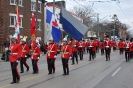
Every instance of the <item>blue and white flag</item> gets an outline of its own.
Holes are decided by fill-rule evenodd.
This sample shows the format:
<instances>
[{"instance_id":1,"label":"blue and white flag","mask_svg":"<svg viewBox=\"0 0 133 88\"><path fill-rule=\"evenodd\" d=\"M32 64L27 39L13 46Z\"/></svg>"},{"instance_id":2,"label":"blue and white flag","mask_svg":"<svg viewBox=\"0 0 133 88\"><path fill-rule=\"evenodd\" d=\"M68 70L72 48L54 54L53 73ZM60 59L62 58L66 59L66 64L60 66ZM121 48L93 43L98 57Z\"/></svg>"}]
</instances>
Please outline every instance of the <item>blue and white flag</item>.
<instances>
[{"instance_id":1,"label":"blue and white flag","mask_svg":"<svg viewBox=\"0 0 133 88\"><path fill-rule=\"evenodd\" d=\"M79 41L80 41L88 30L89 28L85 25L80 22L76 19L70 14L69 13L67 10L66 11L64 7L61 7L60 21L62 25L64 30L71 36L75 39Z\"/></svg>"},{"instance_id":2,"label":"blue and white flag","mask_svg":"<svg viewBox=\"0 0 133 88\"><path fill-rule=\"evenodd\" d=\"M52 12L51 12L47 6L46 7L46 24L47 22L50 26L50 29L54 42L59 43L59 42L61 39L62 34L60 29L59 24L58 24L56 19Z\"/></svg>"}]
</instances>

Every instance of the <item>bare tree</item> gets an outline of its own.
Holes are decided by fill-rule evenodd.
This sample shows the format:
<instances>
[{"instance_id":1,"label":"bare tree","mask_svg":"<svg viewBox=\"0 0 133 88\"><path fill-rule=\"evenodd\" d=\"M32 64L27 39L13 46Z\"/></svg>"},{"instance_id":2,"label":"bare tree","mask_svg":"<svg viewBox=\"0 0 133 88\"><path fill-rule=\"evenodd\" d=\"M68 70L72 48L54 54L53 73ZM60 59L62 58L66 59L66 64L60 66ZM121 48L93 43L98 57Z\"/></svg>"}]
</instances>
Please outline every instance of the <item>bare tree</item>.
<instances>
[{"instance_id":1,"label":"bare tree","mask_svg":"<svg viewBox=\"0 0 133 88\"><path fill-rule=\"evenodd\" d=\"M91 26L94 20L93 17L97 14L94 13L92 8L88 6L80 7L82 6L75 6L75 8L74 6L72 10L71 8L71 12L72 12L77 15L83 18L83 23L88 26Z\"/></svg>"}]
</instances>

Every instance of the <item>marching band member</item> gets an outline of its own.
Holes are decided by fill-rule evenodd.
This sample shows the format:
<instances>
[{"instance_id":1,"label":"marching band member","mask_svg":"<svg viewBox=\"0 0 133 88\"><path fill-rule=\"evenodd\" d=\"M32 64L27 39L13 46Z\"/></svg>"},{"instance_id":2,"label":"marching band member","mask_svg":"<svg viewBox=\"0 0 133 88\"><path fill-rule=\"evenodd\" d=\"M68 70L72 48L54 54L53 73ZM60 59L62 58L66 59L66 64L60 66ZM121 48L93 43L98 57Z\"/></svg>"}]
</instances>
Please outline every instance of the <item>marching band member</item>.
<instances>
[{"instance_id":1,"label":"marching band member","mask_svg":"<svg viewBox=\"0 0 133 88\"><path fill-rule=\"evenodd\" d=\"M64 74L62 75L69 75L69 69L68 62L70 57L71 60L72 56L72 51L71 47L67 42L67 38L64 38L63 40L63 44L61 48L61 55L63 68Z\"/></svg>"},{"instance_id":2,"label":"marching band member","mask_svg":"<svg viewBox=\"0 0 133 88\"><path fill-rule=\"evenodd\" d=\"M89 61L91 61L91 57L93 60L95 57L95 52L96 44L93 39L92 37L90 40L91 41L87 43L87 44L89 51L89 55L90 53L89 57Z\"/></svg>"},{"instance_id":3,"label":"marching band member","mask_svg":"<svg viewBox=\"0 0 133 88\"><path fill-rule=\"evenodd\" d=\"M23 73L24 72L23 63L27 69L27 73L29 71L29 67L27 63L26 64L27 59L27 55L29 51L29 47L27 43L26 45L26 38L24 38L20 41L22 42L21 45L21 50L22 48L21 52L22 50L21 55L20 64L21 72L19 73Z\"/></svg>"},{"instance_id":4,"label":"marching band member","mask_svg":"<svg viewBox=\"0 0 133 88\"><path fill-rule=\"evenodd\" d=\"M40 57L40 47L39 42L40 41L36 40L36 44L32 45L31 56L32 61L33 73L32 74L38 73L39 71L38 65L38 61Z\"/></svg>"},{"instance_id":5,"label":"marching band member","mask_svg":"<svg viewBox=\"0 0 133 88\"><path fill-rule=\"evenodd\" d=\"M49 40L49 44L48 44L46 56L47 60L48 68L49 73L47 74L52 74L52 69L53 71L53 75L55 72L55 65L54 67L55 63L55 59L57 55L57 45L54 43L53 38L50 38Z\"/></svg>"},{"instance_id":6,"label":"marching band member","mask_svg":"<svg viewBox=\"0 0 133 88\"><path fill-rule=\"evenodd\" d=\"M120 51L120 54L124 54L123 53L124 44L122 39L121 38L118 44L118 47Z\"/></svg>"},{"instance_id":7,"label":"marching band member","mask_svg":"<svg viewBox=\"0 0 133 88\"><path fill-rule=\"evenodd\" d=\"M117 51L116 50L117 45L115 40L112 41L113 51Z\"/></svg>"},{"instance_id":8,"label":"marching band member","mask_svg":"<svg viewBox=\"0 0 133 88\"><path fill-rule=\"evenodd\" d=\"M108 61L109 60L110 62L110 55L111 51L110 53L111 49L111 44L112 44L110 40L108 34L106 37L106 41L104 43L105 50L106 56L106 61Z\"/></svg>"},{"instance_id":9,"label":"marching band member","mask_svg":"<svg viewBox=\"0 0 133 88\"><path fill-rule=\"evenodd\" d=\"M74 39L73 38L70 42L70 43L72 50L73 55L72 60L72 65L76 64L75 63L75 59L73 58L76 58L77 65L78 63L78 48L79 44L78 41L77 41Z\"/></svg>"},{"instance_id":10,"label":"marching band member","mask_svg":"<svg viewBox=\"0 0 133 88\"><path fill-rule=\"evenodd\" d=\"M13 80L11 83L11 84L15 83L19 83L20 79L20 76L18 72L18 68L17 68L20 56L21 52L21 48L19 42L18 44L18 40L17 35L13 35L12 40L13 43L11 44L9 48L10 50L10 58L9 59L11 64L11 68L12 72Z\"/></svg>"},{"instance_id":11,"label":"marching band member","mask_svg":"<svg viewBox=\"0 0 133 88\"><path fill-rule=\"evenodd\" d=\"M100 42L97 37L95 41L96 43L96 52L98 53L99 52L99 48Z\"/></svg>"},{"instance_id":12,"label":"marching band member","mask_svg":"<svg viewBox=\"0 0 133 88\"><path fill-rule=\"evenodd\" d=\"M126 42L124 44L125 52L125 56L126 62L129 61L130 61L130 49L131 45L129 39L130 38L126 38Z\"/></svg>"},{"instance_id":13,"label":"marching band member","mask_svg":"<svg viewBox=\"0 0 133 88\"><path fill-rule=\"evenodd\" d=\"M83 56L85 44L82 39L79 43L79 48L78 46L80 60L83 60Z\"/></svg>"},{"instance_id":14,"label":"marching band member","mask_svg":"<svg viewBox=\"0 0 133 88\"><path fill-rule=\"evenodd\" d=\"M105 50L104 46L104 43L102 39L100 43L101 55L105 54L104 53L104 48Z\"/></svg>"},{"instance_id":15,"label":"marching band member","mask_svg":"<svg viewBox=\"0 0 133 88\"><path fill-rule=\"evenodd\" d=\"M133 57L133 40L131 38L130 43L131 44L130 51L130 59L132 59Z\"/></svg>"}]
</instances>

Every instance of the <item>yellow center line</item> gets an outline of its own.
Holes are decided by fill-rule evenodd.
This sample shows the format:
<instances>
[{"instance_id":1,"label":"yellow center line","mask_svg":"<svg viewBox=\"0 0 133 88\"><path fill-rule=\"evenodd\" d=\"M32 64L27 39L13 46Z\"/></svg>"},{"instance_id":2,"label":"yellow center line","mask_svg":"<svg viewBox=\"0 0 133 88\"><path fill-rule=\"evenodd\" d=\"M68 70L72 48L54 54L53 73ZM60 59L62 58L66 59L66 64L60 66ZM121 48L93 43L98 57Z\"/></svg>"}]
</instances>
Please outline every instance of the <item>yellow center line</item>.
<instances>
[{"instance_id":1,"label":"yellow center line","mask_svg":"<svg viewBox=\"0 0 133 88\"><path fill-rule=\"evenodd\" d=\"M44 73L33 77L30 77L24 80L20 81L20 83L23 82L28 81L32 79L38 78L38 77L46 75L48 73ZM5 88L11 86L13 86L13 84L8 84L0 87L1 88ZM55 71L58 71L62 69L63 68L60 68ZM69 67L76 66L74 65L70 65ZM82 63L87 61L81 61L83 62L79 62ZM96 56L99 57L103 57L101 56Z\"/></svg>"}]
</instances>

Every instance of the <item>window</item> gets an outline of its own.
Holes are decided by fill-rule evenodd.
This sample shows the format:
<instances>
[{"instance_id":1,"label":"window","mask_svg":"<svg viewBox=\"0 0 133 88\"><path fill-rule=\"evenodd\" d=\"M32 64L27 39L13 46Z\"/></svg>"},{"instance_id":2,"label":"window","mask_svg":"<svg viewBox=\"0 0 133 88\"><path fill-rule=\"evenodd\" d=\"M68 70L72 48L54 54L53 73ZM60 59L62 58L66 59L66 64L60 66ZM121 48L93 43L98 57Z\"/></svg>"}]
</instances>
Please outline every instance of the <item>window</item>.
<instances>
[{"instance_id":1,"label":"window","mask_svg":"<svg viewBox=\"0 0 133 88\"><path fill-rule=\"evenodd\" d=\"M20 17L20 22L19 25L21 29L22 27L22 17Z\"/></svg>"},{"instance_id":2,"label":"window","mask_svg":"<svg viewBox=\"0 0 133 88\"><path fill-rule=\"evenodd\" d=\"M19 6L23 6L23 0L19 0L18 4Z\"/></svg>"},{"instance_id":3,"label":"window","mask_svg":"<svg viewBox=\"0 0 133 88\"><path fill-rule=\"evenodd\" d=\"M16 16L10 16L10 26L14 27L15 24L15 20Z\"/></svg>"},{"instance_id":4,"label":"window","mask_svg":"<svg viewBox=\"0 0 133 88\"><path fill-rule=\"evenodd\" d=\"M41 12L41 3L42 2L38 1L38 12Z\"/></svg>"},{"instance_id":5,"label":"window","mask_svg":"<svg viewBox=\"0 0 133 88\"><path fill-rule=\"evenodd\" d=\"M15 0L10 0L10 5L16 5L15 2Z\"/></svg>"},{"instance_id":6,"label":"window","mask_svg":"<svg viewBox=\"0 0 133 88\"><path fill-rule=\"evenodd\" d=\"M15 27L16 21L16 14L9 14L10 18L10 27ZM21 21L19 25L21 29L22 27L22 21L23 15L20 15L20 21Z\"/></svg>"},{"instance_id":7,"label":"window","mask_svg":"<svg viewBox=\"0 0 133 88\"><path fill-rule=\"evenodd\" d=\"M31 5L31 11L36 11L36 2L33 2L32 0Z\"/></svg>"},{"instance_id":8,"label":"window","mask_svg":"<svg viewBox=\"0 0 133 88\"><path fill-rule=\"evenodd\" d=\"M41 20L39 18L37 21L37 29L40 30L41 30Z\"/></svg>"}]
</instances>

